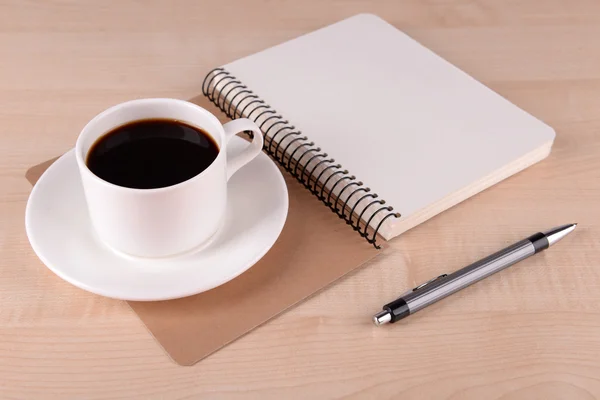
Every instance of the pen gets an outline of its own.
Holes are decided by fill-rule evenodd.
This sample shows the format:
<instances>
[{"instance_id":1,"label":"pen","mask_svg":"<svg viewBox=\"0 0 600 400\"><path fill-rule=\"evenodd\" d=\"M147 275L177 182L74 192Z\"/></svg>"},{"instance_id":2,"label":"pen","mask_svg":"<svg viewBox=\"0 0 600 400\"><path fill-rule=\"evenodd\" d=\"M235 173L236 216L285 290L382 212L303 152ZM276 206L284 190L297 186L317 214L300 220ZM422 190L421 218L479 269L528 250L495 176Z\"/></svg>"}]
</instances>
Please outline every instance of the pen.
<instances>
[{"instance_id":1,"label":"pen","mask_svg":"<svg viewBox=\"0 0 600 400\"><path fill-rule=\"evenodd\" d=\"M373 323L378 326L396 322L462 289L537 253L553 245L575 229L577 223L557 227L544 232L539 232L489 256L450 274L443 274L416 287L392 302L383 306L383 310L373 316Z\"/></svg>"}]
</instances>

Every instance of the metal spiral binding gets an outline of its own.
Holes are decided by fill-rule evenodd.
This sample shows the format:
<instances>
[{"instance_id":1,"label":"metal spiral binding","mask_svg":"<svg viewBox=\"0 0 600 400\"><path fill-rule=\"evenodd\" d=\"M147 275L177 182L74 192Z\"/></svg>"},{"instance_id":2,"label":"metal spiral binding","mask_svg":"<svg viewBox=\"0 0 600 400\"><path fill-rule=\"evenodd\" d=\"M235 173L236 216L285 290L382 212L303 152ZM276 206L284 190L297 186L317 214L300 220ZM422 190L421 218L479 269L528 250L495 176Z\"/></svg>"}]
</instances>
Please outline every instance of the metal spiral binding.
<instances>
[{"instance_id":1,"label":"metal spiral binding","mask_svg":"<svg viewBox=\"0 0 600 400\"><path fill-rule=\"evenodd\" d=\"M385 201L380 199L352 175L325 153L279 114L269 105L234 76L222 68L216 68L208 73L202 84L202 91L205 96L231 119L242 118L249 118L257 124L264 134L264 150L321 201L370 243L379 249L380 247L376 242L377 233L385 221L390 218L399 218L401 214L392 212L394 208L385 205ZM369 232L369 226L379 215L380 219L376 227ZM360 227L364 216L366 221L365 226ZM339 193L334 197L334 191L339 187ZM344 201L341 196L348 193ZM252 132L246 132L250 137ZM331 183L331 188L326 187Z\"/></svg>"}]
</instances>

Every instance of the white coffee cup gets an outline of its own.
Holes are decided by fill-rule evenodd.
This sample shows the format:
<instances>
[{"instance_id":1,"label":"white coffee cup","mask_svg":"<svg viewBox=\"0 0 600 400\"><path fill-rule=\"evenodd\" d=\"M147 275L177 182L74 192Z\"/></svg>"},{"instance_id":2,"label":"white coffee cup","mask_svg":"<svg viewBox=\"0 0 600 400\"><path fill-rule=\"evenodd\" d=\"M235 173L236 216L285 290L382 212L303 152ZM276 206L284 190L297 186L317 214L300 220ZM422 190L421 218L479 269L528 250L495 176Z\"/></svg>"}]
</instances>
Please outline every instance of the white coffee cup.
<instances>
[{"instance_id":1,"label":"white coffee cup","mask_svg":"<svg viewBox=\"0 0 600 400\"><path fill-rule=\"evenodd\" d=\"M91 221L99 239L118 252L133 256L155 258L175 255L191 251L206 242L218 231L225 217L227 198L227 182L235 172L256 157L261 151L263 144L263 136L257 125L247 119L237 119L222 125L216 117L202 107L183 100L156 98L129 101L112 107L96 116L84 127L77 140L75 151ZM178 120L199 128L210 135L219 147L219 154L209 167L193 178L172 186L153 189L135 189L115 185L100 178L91 171L85 163L90 147L102 136L115 128L133 121L156 118ZM227 143L233 136L243 131L252 131L254 138L245 150L231 159L227 159Z\"/></svg>"}]
</instances>

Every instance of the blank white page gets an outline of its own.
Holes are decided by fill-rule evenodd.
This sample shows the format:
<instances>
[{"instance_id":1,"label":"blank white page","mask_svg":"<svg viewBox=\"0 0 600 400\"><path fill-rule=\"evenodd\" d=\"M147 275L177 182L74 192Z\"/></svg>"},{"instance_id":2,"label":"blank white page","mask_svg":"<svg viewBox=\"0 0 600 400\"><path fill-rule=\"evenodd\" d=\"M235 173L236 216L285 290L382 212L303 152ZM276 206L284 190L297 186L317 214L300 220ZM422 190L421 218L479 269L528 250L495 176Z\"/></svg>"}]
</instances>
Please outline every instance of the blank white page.
<instances>
[{"instance_id":1,"label":"blank white page","mask_svg":"<svg viewBox=\"0 0 600 400\"><path fill-rule=\"evenodd\" d=\"M491 175L544 145L552 145L554 130L508 101L377 16L361 14L223 66L263 99L344 167L366 184L406 219L428 206ZM387 239L399 234L391 228L382 235Z\"/></svg>"}]
</instances>

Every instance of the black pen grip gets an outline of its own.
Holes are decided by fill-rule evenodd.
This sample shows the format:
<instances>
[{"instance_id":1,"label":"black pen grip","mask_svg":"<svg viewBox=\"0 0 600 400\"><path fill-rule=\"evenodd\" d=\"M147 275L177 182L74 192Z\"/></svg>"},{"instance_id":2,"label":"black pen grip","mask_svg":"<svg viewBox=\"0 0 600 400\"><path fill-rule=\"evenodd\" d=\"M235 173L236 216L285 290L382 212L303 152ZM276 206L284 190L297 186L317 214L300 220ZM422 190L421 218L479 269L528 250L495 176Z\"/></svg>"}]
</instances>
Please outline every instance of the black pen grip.
<instances>
[{"instance_id":1,"label":"black pen grip","mask_svg":"<svg viewBox=\"0 0 600 400\"><path fill-rule=\"evenodd\" d=\"M393 323L410 315L410 311L408 306L406 302L403 298L398 298L392 302L387 304L383 307L383 310L387 311L391 314L391 318L390 322Z\"/></svg>"}]
</instances>

